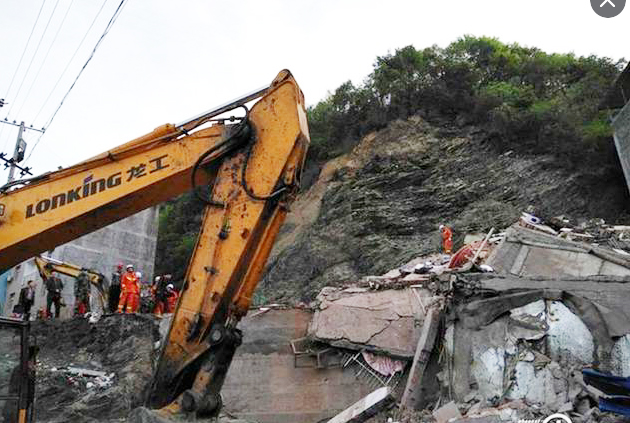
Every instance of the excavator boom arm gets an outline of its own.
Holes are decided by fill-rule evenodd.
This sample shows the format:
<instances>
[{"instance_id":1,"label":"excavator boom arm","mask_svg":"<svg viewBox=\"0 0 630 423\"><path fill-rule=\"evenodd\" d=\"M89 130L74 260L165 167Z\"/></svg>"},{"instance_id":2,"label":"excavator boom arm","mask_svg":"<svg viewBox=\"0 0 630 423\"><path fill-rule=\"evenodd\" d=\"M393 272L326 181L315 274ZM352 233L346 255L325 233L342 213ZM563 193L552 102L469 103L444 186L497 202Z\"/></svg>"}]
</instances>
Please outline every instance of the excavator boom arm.
<instances>
[{"instance_id":1,"label":"excavator boom arm","mask_svg":"<svg viewBox=\"0 0 630 423\"><path fill-rule=\"evenodd\" d=\"M215 414L220 407L219 393L236 347L240 344L241 334L235 326L249 308L255 289L276 236L297 190L309 143L306 110L303 95L291 74L286 70L279 73L270 86L178 125L165 125L146 135L72 167L31 179L24 187L17 189L12 185L0 188L0 271L42 252L202 185L211 186L200 196L206 204L202 226L186 275L181 294L149 391L148 403L166 413L194 413L199 416ZM219 121L209 127L201 127L217 115L240 106L246 114L236 125ZM263 96L249 111L244 103Z\"/></svg>"}]
</instances>

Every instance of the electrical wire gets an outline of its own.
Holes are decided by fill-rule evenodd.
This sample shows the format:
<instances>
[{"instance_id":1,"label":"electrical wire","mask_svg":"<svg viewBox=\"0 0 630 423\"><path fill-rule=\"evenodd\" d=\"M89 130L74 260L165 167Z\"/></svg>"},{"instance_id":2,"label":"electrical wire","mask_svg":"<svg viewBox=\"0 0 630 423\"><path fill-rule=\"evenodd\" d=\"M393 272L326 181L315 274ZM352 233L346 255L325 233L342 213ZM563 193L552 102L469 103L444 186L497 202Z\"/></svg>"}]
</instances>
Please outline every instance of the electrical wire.
<instances>
[{"instance_id":1,"label":"electrical wire","mask_svg":"<svg viewBox=\"0 0 630 423\"><path fill-rule=\"evenodd\" d=\"M119 16L127 0L121 0L121 1L107 25L103 33L97 42L90 55L61 101L57 108L49 120L43 127L47 130L50 126L68 96L74 87L85 69L94 56L95 53L105 37ZM37 146L40 142L42 137L40 136L26 159L25 162L29 159Z\"/></svg>"},{"instance_id":2,"label":"electrical wire","mask_svg":"<svg viewBox=\"0 0 630 423\"><path fill-rule=\"evenodd\" d=\"M36 121L39 116L44 108L47 104L58 85L67 71L70 65L76 56L87 37L87 36L97 20L105 6L108 0L104 0L100 8L86 32L83 37L81 41L75 50L72 56L66 65L63 71L52 88L38 112L33 121Z\"/></svg>"},{"instance_id":3,"label":"electrical wire","mask_svg":"<svg viewBox=\"0 0 630 423\"><path fill-rule=\"evenodd\" d=\"M7 90L4 98L7 98L14 81L16 75L21 64L32 36L39 20L42 11L45 4L45 0L42 0L42 4L39 11L35 22L32 28L26 44L12 78L8 89Z\"/></svg>"},{"instance_id":4,"label":"electrical wire","mask_svg":"<svg viewBox=\"0 0 630 423\"><path fill-rule=\"evenodd\" d=\"M20 116L21 112L29 97L33 87L43 67L46 62L49 55L52 49L65 22L71 8L75 0L72 0L69 5L63 18L46 53L42 62L41 63L29 88L21 106L17 113L18 116Z\"/></svg>"},{"instance_id":5,"label":"electrical wire","mask_svg":"<svg viewBox=\"0 0 630 423\"><path fill-rule=\"evenodd\" d=\"M17 92L14 97L17 100L22 87L27 78L31 67L35 58L36 57L44 37L47 32L49 26L52 19L54 15L60 0L57 0L43 32L38 43L35 51L30 61L25 74L19 87ZM17 101L13 101L7 113L9 116L11 112Z\"/></svg>"},{"instance_id":6,"label":"electrical wire","mask_svg":"<svg viewBox=\"0 0 630 423\"><path fill-rule=\"evenodd\" d=\"M42 0L42 4L39 11L36 19L31 30L31 32L25 45L21 56L17 66L15 70L8 88L4 97L5 99L7 98L16 76L20 67L25 54L40 17L42 11L45 4L45 0ZM3 146L3 152L6 148L7 143L9 139L8 137ZM0 139L1 137L4 129L3 125L0 129Z\"/></svg>"}]
</instances>

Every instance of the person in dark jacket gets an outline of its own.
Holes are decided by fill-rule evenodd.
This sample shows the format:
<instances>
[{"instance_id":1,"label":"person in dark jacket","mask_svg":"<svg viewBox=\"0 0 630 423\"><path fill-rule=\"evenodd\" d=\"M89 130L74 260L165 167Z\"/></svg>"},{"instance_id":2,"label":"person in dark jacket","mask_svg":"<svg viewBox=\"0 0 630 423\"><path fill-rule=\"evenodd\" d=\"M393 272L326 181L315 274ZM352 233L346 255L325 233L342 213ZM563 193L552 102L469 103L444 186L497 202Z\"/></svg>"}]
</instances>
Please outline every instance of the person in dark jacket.
<instances>
[{"instance_id":1,"label":"person in dark jacket","mask_svg":"<svg viewBox=\"0 0 630 423\"><path fill-rule=\"evenodd\" d=\"M31 308L34 302L35 298L35 284L33 280L29 280L27 283L27 286L21 289L19 297L19 303L21 307L22 311L23 319L28 322L30 319Z\"/></svg>"},{"instance_id":2,"label":"person in dark jacket","mask_svg":"<svg viewBox=\"0 0 630 423\"><path fill-rule=\"evenodd\" d=\"M51 276L46 280L47 296L47 306L46 310L48 319L52 316L51 311L51 307L53 303L55 306L55 318L59 318L60 309L61 305L61 293L63 289L63 284L60 278L55 276Z\"/></svg>"},{"instance_id":3,"label":"person in dark jacket","mask_svg":"<svg viewBox=\"0 0 630 423\"><path fill-rule=\"evenodd\" d=\"M120 297L121 289L121 279L123 272L123 265L121 262L117 267L116 271L112 273L111 284L109 288L108 297L108 307L110 313L115 313L117 310Z\"/></svg>"}]
</instances>

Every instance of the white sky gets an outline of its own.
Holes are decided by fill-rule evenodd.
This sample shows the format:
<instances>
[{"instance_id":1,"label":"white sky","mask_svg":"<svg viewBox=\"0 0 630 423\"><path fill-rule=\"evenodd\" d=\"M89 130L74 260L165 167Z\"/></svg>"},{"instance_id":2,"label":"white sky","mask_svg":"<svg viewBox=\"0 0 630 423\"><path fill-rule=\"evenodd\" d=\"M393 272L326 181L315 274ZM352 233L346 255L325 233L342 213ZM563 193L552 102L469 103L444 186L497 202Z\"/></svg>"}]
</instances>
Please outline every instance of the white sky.
<instances>
[{"instance_id":1,"label":"white sky","mask_svg":"<svg viewBox=\"0 0 630 423\"><path fill-rule=\"evenodd\" d=\"M375 58L411 44L420 49L435 44L444 47L464 34L494 36L507 43L516 42L551 52L606 56L616 59L630 56L627 40L630 23L630 4L617 18L605 19L595 15L588 0L355 0L212 0L128 0L120 15L27 163L35 174L70 165L146 133L164 123L177 123L271 82L279 70L287 68L293 72L311 106L348 79L359 85L371 71ZM43 0L0 0L0 96L10 103L0 110L0 117L41 128L52 115L102 33L120 0L46 0L28 48L24 49ZM12 154L18 128L0 123L0 151ZM73 61L69 61L104 2L105 6ZM29 153L40 133L26 131ZM1 170L0 184L5 183L8 171ZM10 88L10 84L24 50L24 57ZM69 68L53 92L54 87L69 62Z\"/></svg>"}]
</instances>

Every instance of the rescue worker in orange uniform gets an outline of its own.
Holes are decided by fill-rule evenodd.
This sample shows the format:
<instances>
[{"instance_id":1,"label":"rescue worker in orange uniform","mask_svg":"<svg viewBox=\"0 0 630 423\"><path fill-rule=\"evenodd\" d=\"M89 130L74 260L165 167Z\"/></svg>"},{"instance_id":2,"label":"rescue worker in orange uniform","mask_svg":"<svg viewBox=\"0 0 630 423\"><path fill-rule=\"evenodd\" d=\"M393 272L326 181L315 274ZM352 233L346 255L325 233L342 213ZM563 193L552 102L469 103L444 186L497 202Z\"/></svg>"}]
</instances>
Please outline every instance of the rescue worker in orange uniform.
<instances>
[{"instance_id":1,"label":"rescue worker in orange uniform","mask_svg":"<svg viewBox=\"0 0 630 423\"><path fill-rule=\"evenodd\" d=\"M124 313L122 312L131 313L136 312L139 306L140 290L140 285L139 280L134 270L133 265L130 264L126 266L126 271L121 278L121 292L118 307L118 313Z\"/></svg>"},{"instance_id":2,"label":"rescue worker in orange uniform","mask_svg":"<svg viewBox=\"0 0 630 423\"><path fill-rule=\"evenodd\" d=\"M178 302L179 294L174 288L173 284L169 284L167 287L167 301L166 312L168 313L172 313L174 312Z\"/></svg>"},{"instance_id":3,"label":"rescue worker in orange uniform","mask_svg":"<svg viewBox=\"0 0 630 423\"><path fill-rule=\"evenodd\" d=\"M453 246L452 235L452 230L448 227L444 225L440 225L439 227L441 235L442 241L442 247L443 253L447 254L451 254Z\"/></svg>"}]
</instances>

